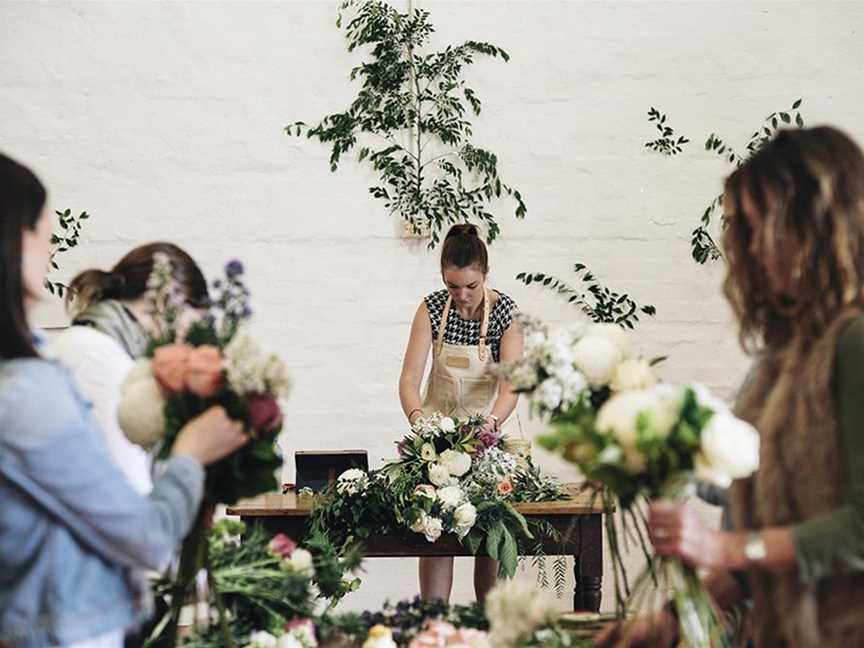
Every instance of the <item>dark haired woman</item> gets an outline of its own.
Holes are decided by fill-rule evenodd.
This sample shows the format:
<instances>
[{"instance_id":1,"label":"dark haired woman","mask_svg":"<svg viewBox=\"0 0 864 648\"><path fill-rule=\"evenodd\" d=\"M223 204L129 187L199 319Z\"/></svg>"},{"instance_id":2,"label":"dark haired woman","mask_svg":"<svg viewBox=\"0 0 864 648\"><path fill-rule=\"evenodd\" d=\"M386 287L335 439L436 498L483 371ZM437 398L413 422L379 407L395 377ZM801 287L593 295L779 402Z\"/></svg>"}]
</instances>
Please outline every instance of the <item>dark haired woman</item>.
<instances>
[{"instance_id":1,"label":"dark haired woman","mask_svg":"<svg viewBox=\"0 0 864 648\"><path fill-rule=\"evenodd\" d=\"M0 420L0 645L18 648L118 648L123 645L123 631L137 619L132 594L126 575L129 568L160 569L192 525L203 494L204 465L221 459L247 441L240 424L230 420L223 409L214 407L185 426L175 443L164 473L146 499L137 494L111 460L91 412L69 373L57 363L41 357L26 318L44 292L43 284L49 262L52 222L44 188L31 171L0 154Z\"/></svg>"},{"instance_id":2,"label":"dark haired woman","mask_svg":"<svg viewBox=\"0 0 864 648\"><path fill-rule=\"evenodd\" d=\"M137 358L144 356L148 343L148 333L155 333L151 302L147 295L147 281L152 271L154 254L164 254L172 265L173 276L184 296L190 312L206 306L208 297L206 280L195 262L183 249L170 243L159 242L140 246L129 252L108 272L94 269L82 272L73 279L67 294L67 307L73 315L72 325L49 344L46 354L62 363L74 376L84 397L93 404L93 412L114 462L140 494L145 495L152 489L150 457L142 448L128 441L119 426L117 416L122 383Z\"/></svg>"},{"instance_id":3,"label":"dark haired woman","mask_svg":"<svg viewBox=\"0 0 864 648\"><path fill-rule=\"evenodd\" d=\"M727 180L723 202L727 221L723 240L729 266L723 290L737 318L742 346L756 354L756 362L738 398L737 414L757 427L761 436L760 468L753 477L733 483L729 507L737 532L709 530L691 509L660 501L651 506L649 528L658 554L675 557L711 571L706 582L719 607L730 607L746 596L753 601L752 638L757 648L864 647L864 395L864 154L848 136L830 127L782 131ZM667 610L651 622L640 620L623 643L611 627L600 639L603 644L671 645L674 625ZM649 638L659 627L666 641Z\"/></svg>"},{"instance_id":4,"label":"dark haired woman","mask_svg":"<svg viewBox=\"0 0 864 648\"><path fill-rule=\"evenodd\" d=\"M514 321L516 303L502 292L489 289L486 284L489 268L486 246L473 225L455 225L447 234L441 251L441 275L446 288L426 296L415 314L405 355L399 385L401 405L409 423L413 424L418 417L438 411L447 416L465 417L480 414L486 417L485 429L496 430L503 426L515 409L518 397L504 380L498 378L490 370L493 363L518 359L522 354L523 344L522 335ZM453 558L420 558L420 588L423 599L449 599L453 575ZM477 558L475 562L474 586L478 600L482 601L496 581L497 562L488 558ZM432 364L424 395L421 399L421 385L431 348Z\"/></svg>"}]
</instances>

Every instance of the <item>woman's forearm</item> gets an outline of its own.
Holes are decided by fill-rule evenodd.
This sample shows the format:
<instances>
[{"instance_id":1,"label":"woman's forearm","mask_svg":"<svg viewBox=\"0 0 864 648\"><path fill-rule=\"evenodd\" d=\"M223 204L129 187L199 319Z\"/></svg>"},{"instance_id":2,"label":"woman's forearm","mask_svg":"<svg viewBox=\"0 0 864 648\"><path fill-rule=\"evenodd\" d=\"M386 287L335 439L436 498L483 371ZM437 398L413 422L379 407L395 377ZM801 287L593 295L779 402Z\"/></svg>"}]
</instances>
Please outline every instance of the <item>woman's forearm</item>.
<instances>
[{"instance_id":1,"label":"woman's forearm","mask_svg":"<svg viewBox=\"0 0 864 648\"><path fill-rule=\"evenodd\" d=\"M518 402L518 395L512 391L507 383L502 380L499 384L499 392L490 414L495 417L501 422L505 421L514 411Z\"/></svg>"},{"instance_id":2,"label":"woman's forearm","mask_svg":"<svg viewBox=\"0 0 864 648\"><path fill-rule=\"evenodd\" d=\"M420 393L419 385L416 380L404 377L400 379L399 388L400 401L403 412L410 422L417 415L412 413L422 410L422 403Z\"/></svg>"}]
</instances>

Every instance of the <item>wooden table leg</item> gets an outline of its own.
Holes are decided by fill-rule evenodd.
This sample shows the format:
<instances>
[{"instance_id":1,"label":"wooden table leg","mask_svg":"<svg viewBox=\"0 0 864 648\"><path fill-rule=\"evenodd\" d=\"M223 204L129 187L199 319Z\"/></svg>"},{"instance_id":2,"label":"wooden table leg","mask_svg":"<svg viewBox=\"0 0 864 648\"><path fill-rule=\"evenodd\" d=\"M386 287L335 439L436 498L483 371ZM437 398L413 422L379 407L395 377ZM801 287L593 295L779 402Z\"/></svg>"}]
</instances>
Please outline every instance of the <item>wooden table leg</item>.
<instances>
[{"instance_id":1,"label":"wooden table leg","mask_svg":"<svg viewBox=\"0 0 864 648\"><path fill-rule=\"evenodd\" d=\"M601 603L602 589L602 515L596 514L579 518L579 536L578 549L574 556L574 572L575 580L574 603L574 610L581 611L599 612Z\"/></svg>"}]
</instances>

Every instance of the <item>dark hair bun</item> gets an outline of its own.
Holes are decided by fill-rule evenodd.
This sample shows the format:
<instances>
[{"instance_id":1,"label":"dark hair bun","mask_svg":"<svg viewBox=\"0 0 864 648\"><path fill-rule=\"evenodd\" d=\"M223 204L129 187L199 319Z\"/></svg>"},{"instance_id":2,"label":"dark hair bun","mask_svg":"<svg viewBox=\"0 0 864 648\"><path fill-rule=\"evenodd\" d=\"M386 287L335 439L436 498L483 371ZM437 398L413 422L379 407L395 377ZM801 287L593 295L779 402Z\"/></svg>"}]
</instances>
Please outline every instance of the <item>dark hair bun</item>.
<instances>
[{"instance_id":1,"label":"dark hair bun","mask_svg":"<svg viewBox=\"0 0 864 648\"><path fill-rule=\"evenodd\" d=\"M477 226L466 223L452 226L444 239L441 256L441 266L442 272L446 266L454 266L458 268L463 268L475 265L482 271L484 275L488 273L488 255L485 243L480 237Z\"/></svg>"}]
</instances>

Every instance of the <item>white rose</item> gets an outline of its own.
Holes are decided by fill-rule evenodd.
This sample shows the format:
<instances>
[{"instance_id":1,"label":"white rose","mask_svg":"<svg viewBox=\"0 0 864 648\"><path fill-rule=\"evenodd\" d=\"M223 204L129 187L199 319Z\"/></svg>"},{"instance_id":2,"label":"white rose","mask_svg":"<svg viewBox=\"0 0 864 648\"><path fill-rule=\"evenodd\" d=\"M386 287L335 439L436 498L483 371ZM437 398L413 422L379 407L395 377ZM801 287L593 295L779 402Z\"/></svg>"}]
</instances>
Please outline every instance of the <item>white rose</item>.
<instances>
[{"instance_id":1,"label":"white rose","mask_svg":"<svg viewBox=\"0 0 864 648\"><path fill-rule=\"evenodd\" d=\"M466 502L454 510L454 521L458 528L466 532L472 528L476 520L476 509L470 502Z\"/></svg>"},{"instance_id":2,"label":"white rose","mask_svg":"<svg viewBox=\"0 0 864 648\"><path fill-rule=\"evenodd\" d=\"M622 353L617 345L605 337L588 335L580 340L574 347L575 361L577 367L585 377L591 386L597 388L607 385L611 379L614 370L621 361Z\"/></svg>"},{"instance_id":3,"label":"white rose","mask_svg":"<svg viewBox=\"0 0 864 648\"><path fill-rule=\"evenodd\" d=\"M228 384L239 394L267 392L266 376L269 358L255 339L244 330L242 330L236 334L224 349L224 363Z\"/></svg>"},{"instance_id":4,"label":"white rose","mask_svg":"<svg viewBox=\"0 0 864 648\"><path fill-rule=\"evenodd\" d=\"M557 379L551 378L546 378L540 385L535 394L535 398L548 410L556 410L561 404L563 393L563 388L561 384Z\"/></svg>"},{"instance_id":5,"label":"white rose","mask_svg":"<svg viewBox=\"0 0 864 648\"><path fill-rule=\"evenodd\" d=\"M439 459L439 463L446 468L450 475L456 477L461 477L468 473L471 468L471 458L468 454L448 449L441 454Z\"/></svg>"},{"instance_id":6,"label":"white rose","mask_svg":"<svg viewBox=\"0 0 864 648\"><path fill-rule=\"evenodd\" d=\"M450 482L450 473L446 467L438 463L434 463L429 466L429 476L431 483L437 486L443 486Z\"/></svg>"},{"instance_id":7,"label":"white rose","mask_svg":"<svg viewBox=\"0 0 864 648\"><path fill-rule=\"evenodd\" d=\"M423 533L428 542L433 543L439 538L443 530L443 524L441 519L427 515L424 517L423 524Z\"/></svg>"},{"instance_id":8,"label":"white rose","mask_svg":"<svg viewBox=\"0 0 864 648\"><path fill-rule=\"evenodd\" d=\"M142 359L137 361L121 386L121 396L117 414L120 427L131 442L146 448L150 448L165 437L165 421L164 416L165 400L161 390L152 373L149 359Z\"/></svg>"},{"instance_id":9,"label":"white rose","mask_svg":"<svg viewBox=\"0 0 864 648\"><path fill-rule=\"evenodd\" d=\"M696 477L723 487L728 487L732 480L747 477L757 470L759 464L760 442L759 434L752 425L729 414L720 413L713 416L701 433L701 450L696 460Z\"/></svg>"},{"instance_id":10,"label":"white rose","mask_svg":"<svg viewBox=\"0 0 864 648\"><path fill-rule=\"evenodd\" d=\"M594 323L588 327L585 333L585 337L592 336L601 337L610 341L618 348L622 355L627 353L631 344L628 335L621 326L613 323Z\"/></svg>"},{"instance_id":11,"label":"white rose","mask_svg":"<svg viewBox=\"0 0 864 648\"><path fill-rule=\"evenodd\" d=\"M354 468L344 471L337 479L336 487L338 493L352 495L361 492L365 486L367 478L366 473L359 469Z\"/></svg>"},{"instance_id":12,"label":"white rose","mask_svg":"<svg viewBox=\"0 0 864 648\"><path fill-rule=\"evenodd\" d=\"M637 440L637 427L638 417L640 413L653 411L658 405L660 401L656 394L646 391L634 391L630 392L621 392L610 397L598 412L595 424L597 430L602 433L609 434L625 448L634 448Z\"/></svg>"},{"instance_id":13,"label":"white rose","mask_svg":"<svg viewBox=\"0 0 864 648\"><path fill-rule=\"evenodd\" d=\"M302 548L298 548L293 551L289 560L287 561L292 571L294 571L301 575L310 577L314 575L314 567L313 558L310 552Z\"/></svg>"},{"instance_id":14,"label":"white rose","mask_svg":"<svg viewBox=\"0 0 864 648\"><path fill-rule=\"evenodd\" d=\"M436 490L433 485L423 484L417 486L414 491L414 495L417 497L422 497L427 498L433 501L437 500L437 495Z\"/></svg>"},{"instance_id":15,"label":"white rose","mask_svg":"<svg viewBox=\"0 0 864 648\"><path fill-rule=\"evenodd\" d=\"M640 358L625 360L617 365L612 375L610 386L613 391L625 391L646 389L652 386L656 383L656 377L649 364L646 360Z\"/></svg>"},{"instance_id":16,"label":"white rose","mask_svg":"<svg viewBox=\"0 0 864 648\"><path fill-rule=\"evenodd\" d=\"M446 509L455 509L462 501L465 495L459 486L447 486L437 490L437 497Z\"/></svg>"},{"instance_id":17,"label":"white rose","mask_svg":"<svg viewBox=\"0 0 864 648\"><path fill-rule=\"evenodd\" d=\"M277 648L277 640L275 636L265 631L258 631L252 633L249 638L249 642L248 646L251 648Z\"/></svg>"},{"instance_id":18,"label":"white rose","mask_svg":"<svg viewBox=\"0 0 864 648\"><path fill-rule=\"evenodd\" d=\"M441 431L445 433L452 433L455 429L455 423L452 418L444 417L439 422L438 426Z\"/></svg>"}]
</instances>

